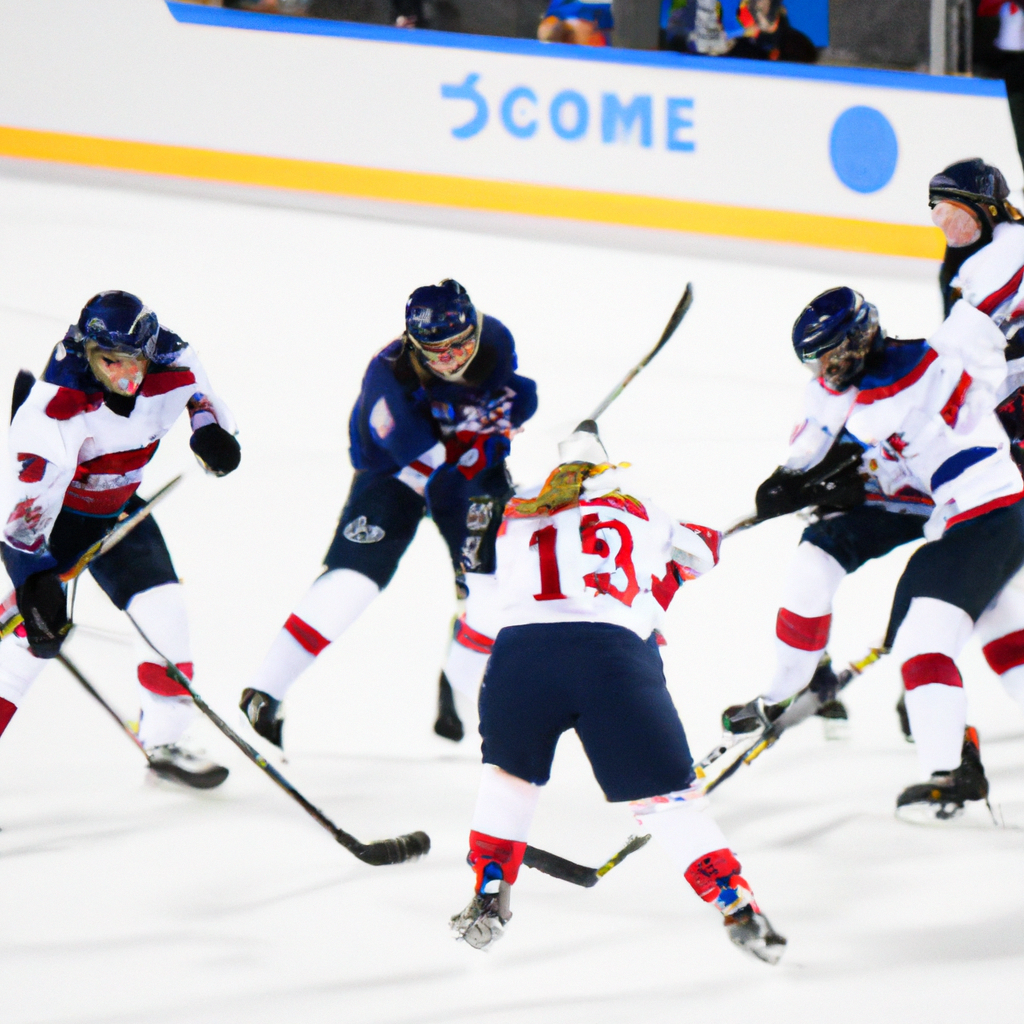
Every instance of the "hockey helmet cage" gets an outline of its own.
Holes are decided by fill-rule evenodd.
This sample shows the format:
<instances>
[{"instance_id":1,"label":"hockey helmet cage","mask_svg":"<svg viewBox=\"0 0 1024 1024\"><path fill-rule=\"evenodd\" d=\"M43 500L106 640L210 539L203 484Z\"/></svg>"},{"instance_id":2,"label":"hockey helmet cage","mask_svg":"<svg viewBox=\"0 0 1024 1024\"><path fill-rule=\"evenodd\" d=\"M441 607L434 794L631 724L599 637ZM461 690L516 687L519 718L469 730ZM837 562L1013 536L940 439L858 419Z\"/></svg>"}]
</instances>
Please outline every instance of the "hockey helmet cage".
<instances>
[{"instance_id":1,"label":"hockey helmet cage","mask_svg":"<svg viewBox=\"0 0 1024 1024\"><path fill-rule=\"evenodd\" d=\"M979 216L982 224L991 229L1000 221L1020 220L1020 213L1008 202L1009 186L1000 170L977 157L951 164L938 174L932 177L929 183L929 207L934 207L943 201L958 203L967 207Z\"/></svg>"},{"instance_id":2,"label":"hockey helmet cage","mask_svg":"<svg viewBox=\"0 0 1024 1024\"><path fill-rule=\"evenodd\" d=\"M83 308L77 324L76 339L82 345L91 341L105 351L151 359L157 354L157 343L160 327L156 314L130 293L115 290L98 293Z\"/></svg>"},{"instance_id":3,"label":"hockey helmet cage","mask_svg":"<svg viewBox=\"0 0 1024 1024\"><path fill-rule=\"evenodd\" d=\"M854 289L844 286L825 291L812 300L795 322L792 333L792 342L798 358L822 376L828 386L837 391L845 390L860 372L866 357L879 334L878 309Z\"/></svg>"},{"instance_id":4,"label":"hockey helmet cage","mask_svg":"<svg viewBox=\"0 0 1024 1024\"><path fill-rule=\"evenodd\" d=\"M477 322L477 313L465 288L454 279L445 279L437 285L430 285L417 288L409 297L405 309L406 332L413 344L420 348L452 345L476 330Z\"/></svg>"}]
</instances>

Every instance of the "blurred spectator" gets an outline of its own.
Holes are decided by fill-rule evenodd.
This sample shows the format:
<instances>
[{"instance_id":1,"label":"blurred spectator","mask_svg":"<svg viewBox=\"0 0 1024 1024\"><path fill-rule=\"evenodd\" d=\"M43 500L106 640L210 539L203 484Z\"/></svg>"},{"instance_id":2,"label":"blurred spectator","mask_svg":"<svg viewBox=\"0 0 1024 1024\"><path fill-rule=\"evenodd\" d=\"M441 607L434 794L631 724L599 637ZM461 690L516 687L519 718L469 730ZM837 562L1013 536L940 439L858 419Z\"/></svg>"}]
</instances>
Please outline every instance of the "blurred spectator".
<instances>
[{"instance_id":1,"label":"blurred spectator","mask_svg":"<svg viewBox=\"0 0 1024 1024\"><path fill-rule=\"evenodd\" d=\"M422 0L391 0L391 10L393 23L396 27L405 28L429 28L427 19L424 13Z\"/></svg>"},{"instance_id":2,"label":"blurred spectator","mask_svg":"<svg viewBox=\"0 0 1024 1024\"><path fill-rule=\"evenodd\" d=\"M1005 83L1011 117L1021 160L1024 165L1024 13L1021 3L1005 0L980 0L977 11L979 19L998 19L997 23L993 21L992 31L986 32L982 30L977 33L983 51L976 54L976 63L980 64L979 71L987 71L995 77L1002 78ZM995 35L991 43L984 44Z\"/></svg>"},{"instance_id":3,"label":"blurred spectator","mask_svg":"<svg viewBox=\"0 0 1024 1024\"><path fill-rule=\"evenodd\" d=\"M571 43L580 45L601 46L611 46L610 33L613 27L611 3L584 3L577 0L551 0L545 15L538 28L537 36L540 41Z\"/></svg>"},{"instance_id":4,"label":"blurred spectator","mask_svg":"<svg viewBox=\"0 0 1024 1024\"><path fill-rule=\"evenodd\" d=\"M662 0L662 36L664 49L714 56L727 56L751 59L813 63L817 61L817 49L807 36L792 27L782 0L740 0L731 18L718 0Z\"/></svg>"}]
</instances>

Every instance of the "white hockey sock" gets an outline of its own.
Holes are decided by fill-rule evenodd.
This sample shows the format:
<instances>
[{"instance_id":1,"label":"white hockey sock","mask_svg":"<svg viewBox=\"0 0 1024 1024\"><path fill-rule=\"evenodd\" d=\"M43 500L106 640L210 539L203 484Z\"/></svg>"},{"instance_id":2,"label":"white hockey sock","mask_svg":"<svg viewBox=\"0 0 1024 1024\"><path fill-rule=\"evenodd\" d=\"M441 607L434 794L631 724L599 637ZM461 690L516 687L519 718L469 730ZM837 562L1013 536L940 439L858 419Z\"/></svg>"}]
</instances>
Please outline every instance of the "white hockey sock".
<instances>
[{"instance_id":1,"label":"white hockey sock","mask_svg":"<svg viewBox=\"0 0 1024 1024\"><path fill-rule=\"evenodd\" d=\"M935 772L952 770L959 766L966 722L967 701L963 688L940 684L927 684L908 691L905 698L907 711L922 772L926 778Z\"/></svg>"},{"instance_id":2,"label":"white hockey sock","mask_svg":"<svg viewBox=\"0 0 1024 1024\"><path fill-rule=\"evenodd\" d=\"M31 685L46 666L47 660L36 658L31 652L26 641L16 636L10 636L0 644L0 698L8 701L16 706L20 705Z\"/></svg>"},{"instance_id":3,"label":"white hockey sock","mask_svg":"<svg viewBox=\"0 0 1024 1024\"><path fill-rule=\"evenodd\" d=\"M490 655L467 648L453 640L450 644L444 668L445 673L454 691L469 701L477 702L480 687Z\"/></svg>"},{"instance_id":4,"label":"white hockey sock","mask_svg":"<svg viewBox=\"0 0 1024 1024\"><path fill-rule=\"evenodd\" d=\"M831 621L832 599L847 573L836 559L812 543L802 542L795 553L784 582L782 602L776 625L776 671L763 697L772 703L789 698L809 683L827 644Z\"/></svg>"},{"instance_id":5,"label":"white hockey sock","mask_svg":"<svg viewBox=\"0 0 1024 1024\"><path fill-rule=\"evenodd\" d=\"M281 701L296 680L312 663L326 645L338 639L380 592L377 584L360 573L346 569L337 569L325 573L317 579L300 601L285 627L275 637L266 656L247 686L266 693Z\"/></svg>"},{"instance_id":6,"label":"white hockey sock","mask_svg":"<svg viewBox=\"0 0 1024 1024\"><path fill-rule=\"evenodd\" d=\"M694 861L712 852L730 847L728 841L715 820L707 813L686 802L674 803L664 810L656 810L651 813L634 813L637 822L646 831L664 848L675 865L684 876Z\"/></svg>"},{"instance_id":7,"label":"white hockey sock","mask_svg":"<svg viewBox=\"0 0 1024 1024\"><path fill-rule=\"evenodd\" d=\"M154 693L140 687L140 708L139 739L147 749L163 745L176 743L195 719L197 710L190 696L165 696Z\"/></svg>"},{"instance_id":8,"label":"white hockey sock","mask_svg":"<svg viewBox=\"0 0 1024 1024\"><path fill-rule=\"evenodd\" d=\"M542 788L512 775L491 764L483 764L481 780L471 826L472 831L498 838L521 842L527 842L529 829Z\"/></svg>"}]
</instances>

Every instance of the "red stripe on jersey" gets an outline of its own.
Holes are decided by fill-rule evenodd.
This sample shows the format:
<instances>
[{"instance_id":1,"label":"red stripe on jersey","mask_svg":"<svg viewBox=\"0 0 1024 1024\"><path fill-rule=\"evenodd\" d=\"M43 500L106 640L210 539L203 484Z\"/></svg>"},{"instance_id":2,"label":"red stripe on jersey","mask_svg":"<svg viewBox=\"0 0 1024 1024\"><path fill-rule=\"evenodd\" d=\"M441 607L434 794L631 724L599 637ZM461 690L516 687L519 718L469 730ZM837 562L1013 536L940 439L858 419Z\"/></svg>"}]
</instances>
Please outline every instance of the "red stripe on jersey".
<instances>
[{"instance_id":1,"label":"red stripe on jersey","mask_svg":"<svg viewBox=\"0 0 1024 1024\"><path fill-rule=\"evenodd\" d=\"M462 646L479 653L490 655L494 642L493 638L479 632L468 626L464 616L457 621L454 636L454 641Z\"/></svg>"},{"instance_id":2,"label":"red stripe on jersey","mask_svg":"<svg viewBox=\"0 0 1024 1024\"><path fill-rule=\"evenodd\" d=\"M717 565L719 560L720 545L722 538L722 532L701 525L689 523L680 523L683 527L692 531L700 536L706 543L712 554L714 564Z\"/></svg>"},{"instance_id":3,"label":"red stripe on jersey","mask_svg":"<svg viewBox=\"0 0 1024 1024\"><path fill-rule=\"evenodd\" d=\"M955 426L960 411L964 403L965 396L972 382L972 377L964 370L956 387L942 409L940 414L945 422L951 427Z\"/></svg>"},{"instance_id":4,"label":"red stripe on jersey","mask_svg":"<svg viewBox=\"0 0 1024 1024\"><path fill-rule=\"evenodd\" d=\"M46 416L61 421L70 419L79 414L97 410L103 403L103 393L87 393L74 389L60 387L57 393L46 406Z\"/></svg>"},{"instance_id":5,"label":"red stripe on jersey","mask_svg":"<svg viewBox=\"0 0 1024 1024\"><path fill-rule=\"evenodd\" d=\"M860 392L856 399L856 404L866 405L892 396L908 388L919 380L939 355L934 349L929 349L917 366L902 378L888 385L881 387L868 389Z\"/></svg>"},{"instance_id":6,"label":"red stripe on jersey","mask_svg":"<svg viewBox=\"0 0 1024 1024\"><path fill-rule=\"evenodd\" d=\"M983 647L983 653L989 665L994 672L1001 675L1013 668L1024 664L1024 629L996 639Z\"/></svg>"},{"instance_id":7,"label":"red stripe on jersey","mask_svg":"<svg viewBox=\"0 0 1024 1024\"><path fill-rule=\"evenodd\" d=\"M146 375L139 393L142 397L154 397L168 393L179 388L196 384L196 378L190 370L184 368L169 370L150 370Z\"/></svg>"},{"instance_id":8,"label":"red stripe on jersey","mask_svg":"<svg viewBox=\"0 0 1024 1024\"><path fill-rule=\"evenodd\" d=\"M17 453L17 460L23 464L18 476L19 481L29 483L39 482L43 479L47 462L43 457L28 453Z\"/></svg>"},{"instance_id":9,"label":"red stripe on jersey","mask_svg":"<svg viewBox=\"0 0 1024 1024\"><path fill-rule=\"evenodd\" d=\"M797 649L811 652L823 650L827 644L830 631L831 614L809 618L801 616L784 608L780 608L777 616L776 635L784 643Z\"/></svg>"},{"instance_id":10,"label":"red stripe on jersey","mask_svg":"<svg viewBox=\"0 0 1024 1024\"><path fill-rule=\"evenodd\" d=\"M908 692L920 686L934 684L939 684L962 688L962 678L953 660L944 654L928 653L913 657L901 665L901 671L905 688Z\"/></svg>"},{"instance_id":11,"label":"red stripe on jersey","mask_svg":"<svg viewBox=\"0 0 1024 1024\"><path fill-rule=\"evenodd\" d=\"M96 457L79 465L75 475L75 480L80 480L91 474L102 474L121 475L127 472L144 467L153 457L159 445L159 441L156 441L144 448L126 451L113 452Z\"/></svg>"},{"instance_id":12,"label":"red stripe on jersey","mask_svg":"<svg viewBox=\"0 0 1024 1024\"><path fill-rule=\"evenodd\" d=\"M408 466L425 477L429 477L433 471L429 465L414 459Z\"/></svg>"},{"instance_id":13,"label":"red stripe on jersey","mask_svg":"<svg viewBox=\"0 0 1024 1024\"><path fill-rule=\"evenodd\" d=\"M1011 279L998 289L979 302L976 308L984 314L989 315L1011 295L1019 289L1021 282L1024 277L1024 267L1021 267Z\"/></svg>"},{"instance_id":14,"label":"red stripe on jersey","mask_svg":"<svg viewBox=\"0 0 1024 1024\"><path fill-rule=\"evenodd\" d=\"M1024 496L1024 487L1020 492L995 499L991 501L953 517L946 523L946 529L958 524L980 516L996 509L1014 504Z\"/></svg>"},{"instance_id":15,"label":"red stripe on jersey","mask_svg":"<svg viewBox=\"0 0 1024 1024\"><path fill-rule=\"evenodd\" d=\"M74 480L65 493L63 505L70 510L95 515L112 515L120 510L140 486L141 480L121 487L102 490L95 490L80 486Z\"/></svg>"},{"instance_id":16,"label":"red stripe on jersey","mask_svg":"<svg viewBox=\"0 0 1024 1024\"><path fill-rule=\"evenodd\" d=\"M15 704L4 698L0 698L0 736L9 724L18 707Z\"/></svg>"},{"instance_id":17,"label":"red stripe on jersey","mask_svg":"<svg viewBox=\"0 0 1024 1024\"><path fill-rule=\"evenodd\" d=\"M284 628L307 652L317 656L332 642L324 637L310 625L294 614L289 617Z\"/></svg>"},{"instance_id":18,"label":"red stripe on jersey","mask_svg":"<svg viewBox=\"0 0 1024 1024\"><path fill-rule=\"evenodd\" d=\"M144 662L138 665L137 675L140 685L148 691L161 696L189 696L189 691L170 675L166 665ZM187 678L191 681L193 677L193 663L186 662L176 664L177 669Z\"/></svg>"}]
</instances>

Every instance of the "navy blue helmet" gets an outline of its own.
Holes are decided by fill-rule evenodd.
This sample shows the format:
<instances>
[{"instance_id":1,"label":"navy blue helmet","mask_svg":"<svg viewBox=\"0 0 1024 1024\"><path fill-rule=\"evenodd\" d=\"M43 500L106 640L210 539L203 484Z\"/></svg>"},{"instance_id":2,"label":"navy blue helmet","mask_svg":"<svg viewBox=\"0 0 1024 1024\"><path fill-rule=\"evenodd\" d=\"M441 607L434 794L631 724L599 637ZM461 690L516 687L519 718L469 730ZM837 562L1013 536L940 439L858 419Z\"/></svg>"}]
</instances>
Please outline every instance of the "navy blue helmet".
<instances>
[{"instance_id":1,"label":"navy blue helmet","mask_svg":"<svg viewBox=\"0 0 1024 1024\"><path fill-rule=\"evenodd\" d=\"M798 357L821 375L828 386L837 391L845 390L862 370L866 358L879 334L877 308L856 291L846 286L827 290L816 297L805 309L794 324L792 335L793 346Z\"/></svg>"},{"instance_id":2,"label":"navy blue helmet","mask_svg":"<svg viewBox=\"0 0 1024 1024\"><path fill-rule=\"evenodd\" d=\"M443 347L468 336L477 328L477 313L464 287L453 279L445 279L440 284L420 287L411 294L407 302L405 314L407 335L418 348Z\"/></svg>"},{"instance_id":3,"label":"navy blue helmet","mask_svg":"<svg viewBox=\"0 0 1024 1024\"><path fill-rule=\"evenodd\" d=\"M956 202L966 206L979 215L982 223L993 227L996 223L1010 219L1006 206L1009 190L1006 180L998 168L987 164L980 157L953 163L931 178L929 185L929 206L933 207L944 201Z\"/></svg>"},{"instance_id":4,"label":"navy blue helmet","mask_svg":"<svg viewBox=\"0 0 1024 1024\"><path fill-rule=\"evenodd\" d=\"M95 342L99 348L107 351L152 359L157 353L157 343L160 327L156 314L142 303L135 295L122 291L115 290L98 293L82 309L77 325L78 341L83 344L90 341Z\"/></svg>"}]
</instances>

